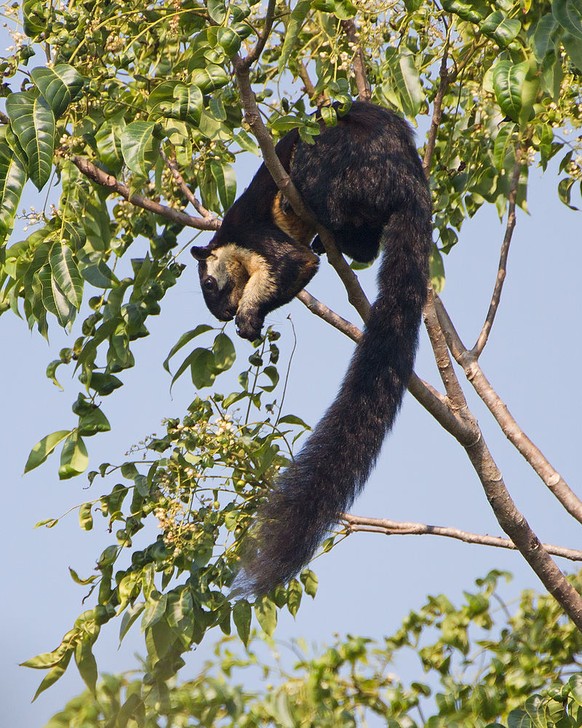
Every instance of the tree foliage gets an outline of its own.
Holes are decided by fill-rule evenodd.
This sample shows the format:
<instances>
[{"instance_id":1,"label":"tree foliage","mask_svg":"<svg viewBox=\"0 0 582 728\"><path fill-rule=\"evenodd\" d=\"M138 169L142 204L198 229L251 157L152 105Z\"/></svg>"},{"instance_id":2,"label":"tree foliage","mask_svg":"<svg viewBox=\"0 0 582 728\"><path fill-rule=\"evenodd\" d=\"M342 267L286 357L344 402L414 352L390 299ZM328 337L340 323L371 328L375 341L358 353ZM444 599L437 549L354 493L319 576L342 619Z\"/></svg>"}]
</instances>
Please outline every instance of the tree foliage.
<instances>
[{"instance_id":1,"label":"tree foliage","mask_svg":"<svg viewBox=\"0 0 582 728\"><path fill-rule=\"evenodd\" d=\"M195 678L183 683L170 682L164 692L143 682L143 675L105 676L93 695L90 690L73 700L49 722L47 728L131 724L130 719L149 727L165 725L160 716L172 725L233 726L283 726L352 727L375 717L391 728L470 726L476 728L563 728L579 726L582 719L582 681L577 660L582 644L580 632L562 617L555 600L525 591L513 615L495 591L502 572L492 572L477 581L477 590L465 593L465 602L457 607L444 595L431 596L419 610L410 613L399 630L379 643L363 637L347 636L313 656L301 641L290 647L292 668L285 667L286 660L274 656L285 647L272 645L272 654L266 658L264 640L254 632L245 652L241 652L233 638L224 637L217 645L214 657ZM404 685L391 670L398 657L411 649L418 658L418 679ZM254 687L253 671L260 674L261 688Z\"/></svg>"},{"instance_id":2,"label":"tree foliage","mask_svg":"<svg viewBox=\"0 0 582 728\"><path fill-rule=\"evenodd\" d=\"M71 342L47 368L47 377L58 387L63 366L77 377L80 390L72 406L77 425L47 434L31 451L25 470L33 470L59 451L58 477L65 479L85 473L89 466L88 438L110 429L106 401L123 383L124 372L135 365L134 341L148 335L148 319L161 313L164 297L184 271L183 250L199 232L214 230L237 193L233 162L242 153L273 152L269 133L275 139L294 127L308 143L320 130L310 114L316 106L328 124L358 96L395 109L410 118L427 116L422 155L433 192L435 235L431 274L435 293L444 282L444 257L459 241L464 221L489 204L508 221L490 311L475 347L464 348L437 296L429 304L427 323L446 391L442 395L415 378L410 390L465 449L492 504L503 528L576 624L582 624L582 602L515 508L456 379L443 372L454 356L511 441L572 514L580 520L582 504L500 404L478 363L498 307L517 207L527 208L528 169L559 159L558 197L569 207L582 181L580 137L582 22L577 0L444 0L441 4L415 0L281 0L262 6L249 0L138 2L28 0L5 10L18 25L12 53L1 60L5 109L0 118L0 313L14 312L46 338L52 325L68 330ZM284 466L305 423L283 409L284 381L279 381L277 332L269 331L240 373L238 391L220 396L214 382L235 363L236 349L225 330L201 323L181 337L163 364L169 369L180 355L173 381L187 372L199 391L182 420L167 421L165 435L148 439L138 457L88 473L93 490L105 478L104 493L79 508L80 528L89 531L104 519L116 539L97 559L98 574L72 577L91 592L92 607L82 614L57 648L24 664L47 671L38 692L55 683L73 659L100 707L83 697L78 709L120 726L132 719L154 726L156 711L177 717L200 694L220 712L228 702L241 726L244 711L273 720L273 696L252 697L205 673L195 685L168 688L187 652L215 627L249 645L256 623L270 636L282 607L295 614L305 593L314 597L317 577L310 571L255 604L228 599L239 540L278 469ZM521 698L558 680L556 673L536 684L515 682L517 697L487 711L483 706L500 687L481 676L482 700L443 670L448 648L467 654L459 632L442 643L441 664L425 663L444 677L437 726L479 715L483 725L517 707ZM111 677L100 687L92 649L103 623L120 619L122 638L140 618L147 652L146 674L139 684ZM422 685L405 690L372 678L373 701L354 674L338 687L337 708L315 725L349 724L344 697L371 709L389 704L397 722L426 690ZM543 710L570 726L579 710L580 683L563 683L523 710ZM371 647L356 637L300 667L304 672L348 667L367 661ZM44 209L25 213L32 232L12 234L22 193L28 182L47 196ZM449 607L438 599L401 638L401 646L418 635L438 611L443 637ZM276 694L282 716L298 678L291 675ZM150 543L135 545L135 534L154 521L162 530ZM355 329L310 303L322 316L356 339ZM317 711L317 700L306 693L293 710ZM498 667L503 641L493 648L492 671ZM385 661L398 645L384 647ZM530 725L517 716L508 725Z\"/></svg>"}]
</instances>

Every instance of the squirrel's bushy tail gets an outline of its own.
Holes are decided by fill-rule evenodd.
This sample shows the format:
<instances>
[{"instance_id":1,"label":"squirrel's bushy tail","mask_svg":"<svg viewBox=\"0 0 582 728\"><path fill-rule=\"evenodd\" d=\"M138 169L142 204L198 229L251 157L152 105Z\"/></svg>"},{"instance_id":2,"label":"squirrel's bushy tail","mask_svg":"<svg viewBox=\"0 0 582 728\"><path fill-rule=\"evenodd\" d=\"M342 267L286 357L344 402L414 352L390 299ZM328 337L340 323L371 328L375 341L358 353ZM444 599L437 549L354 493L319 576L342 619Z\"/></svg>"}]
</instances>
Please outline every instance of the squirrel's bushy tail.
<instances>
[{"instance_id":1,"label":"squirrel's bushy tail","mask_svg":"<svg viewBox=\"0 0 582 728\"><path fill-rule=\"evenodd\" d=\"M412 373L422 309L425 302L431 234L430 201L426 189L422 189L410 207L393 212L384 228L384 252L378 279L379 293L338 395L311 435L296 459L278 478L272 491L260 508L243 557L242 570L235 582L235 593L262 595L296 575L309 560L329 529L350 506L366 481L399 409L408 380Z\"/></svg>"}]
</instances>

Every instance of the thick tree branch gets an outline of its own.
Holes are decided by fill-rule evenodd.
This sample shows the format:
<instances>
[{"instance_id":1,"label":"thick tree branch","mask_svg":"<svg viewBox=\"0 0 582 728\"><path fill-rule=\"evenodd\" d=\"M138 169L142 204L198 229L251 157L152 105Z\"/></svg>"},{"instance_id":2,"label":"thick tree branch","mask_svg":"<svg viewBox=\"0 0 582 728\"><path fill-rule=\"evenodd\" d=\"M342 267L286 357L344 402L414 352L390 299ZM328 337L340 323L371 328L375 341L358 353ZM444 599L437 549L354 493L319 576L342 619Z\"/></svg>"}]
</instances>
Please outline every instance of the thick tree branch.
<instances>
[{"instance_id":1,"label":"thick tree branch","mask_svg":"<svg viewBox=\"0 0 582 728\"><path fill-rule=\"evenodd\" d=\"M512 550L518 549L510 539L482 534L478 534L461 530L453 527L437 526L412 522L402 522L385 519L370 518L349 514L344 514L341 519L346 525L348 532L366 532L383 534L388 536L393 535L430 535L446 537L469 543L502 548ZM542 544L545 550L550 554L574 561L582 561L582 551L549 544Z\"/></svg>"},{"instance_id":2,"label":"thick tree branch","mask_svg":"<svg viewBox=\"0 0 582 728\"><path fill-rule=\"evenodd\" d=\"M434 291L429 289L426 303L423 314L425 323L434 354L436 363L452 409L459 414L467 411L467 403L458 379L453 367L446 341L439 324L434 304Z\"/></svg>"},{"instance_id":3,"label":"thick tree branch","mask_svg":"<svg viewBox=\"0 0 582 728\"><path fill-rule=\"evenodd\" d=\"M361 101L371 101L371 89L366 70L364 54L360 44L357 28L353 18L341 21L342 28L354 52L353 65L355 82L358 90L358 96Z\"/></svg>"},{"instance_id":4,"label":"thick tree branch","mask_svg":"<svg viewBox=\"0 0 582 728\"><path fill-rule=\"evenodd\" d=\"M483 438L483 436L473 445L465 448L470 460L482 483L487 498L502 529L511 539L547 589L556 599L579 629L582 630L582 598L572 586L544 548L524 517L519 511L512 499L500 473Z\"/></svg>"},{"instance_id":5,"label":"thick tree branch","mask_svg":"<svg viewBox=\"0 0 582 728\"><path fill-rule=\"evenodd\" d=\"M503 286L506 276L508 254L513 233L516 223L516 201L521 169L521 152L519 147L516 151L516 158L508 196L508 214L505 233L501 248L497 276L487 316L477 341L471 352L476 359L480 356L488 340L500 302Z\"/></svg>"},{"instance_id":6,"label":"thick tree branch","mask_svg":"<svg viewBox=\"0 0 582 728\"><path fill-rule=\"evenodd\" d=\"M88 160L73 154L70 159L83 174L96 183L116 192L122 197L134 205L141 208L160 215L179 224L201 230L214 231L218 229L220 225L219 221L213 217L205 218L193 217L183 212L161 204L150 199L131 192L128 186L118 180L114 176L107 173L97 167Z\"/></svg>"},{"instance_id":7,"label":"thick tree branch","mask_svg":"<svg viewBox=\"0 0 582 728\"><path fill-rule=\"evenodd\" d=\"M473 353L465 348L441 300L436 296L435 306L440 323L450 349L457 362L462 366L467 378L499 424L503 432L558 500L575 519L582 523L582 503L563 478L539 449L524 432L486 377Z\"/></svg>"}]
</instances>

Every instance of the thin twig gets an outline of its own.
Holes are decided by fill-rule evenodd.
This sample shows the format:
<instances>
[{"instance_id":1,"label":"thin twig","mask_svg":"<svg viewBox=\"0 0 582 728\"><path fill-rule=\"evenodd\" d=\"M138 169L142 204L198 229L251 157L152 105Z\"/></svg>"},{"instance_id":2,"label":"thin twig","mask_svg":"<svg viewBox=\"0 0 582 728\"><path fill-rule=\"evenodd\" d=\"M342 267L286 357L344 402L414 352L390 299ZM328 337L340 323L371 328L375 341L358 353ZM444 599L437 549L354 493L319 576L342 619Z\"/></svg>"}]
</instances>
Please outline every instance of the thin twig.
<instances>
[{"instance_id":1,"label":"thin twig","mask_svg":"<svg viewBox=\"0 0 582 728\"><path fill-rule=\"evenodd\" d=\"M510 539L482 534L473 533L451 527L437 526L412 522L402 522L385 519L370 518L349 514L343 514L341 519L346 525L349 532L365 532L378 533L386 535L432 535L450 538L473 544L483 545L513 550L518 549ZM575 561L582 561L582 551L551 544L542 544L545 550L552 555Z\"/></svg>"},{"instance_id":2,"label":"thin twig","mask_svg":"<svg viewBox=\"0 0 582 728\"><path fill-rule=\"evenodd\" d=\"M306 65L302 61L298 65L298 74L303 82L304 89L311 101L317 108L321 108L327 101L326 95L322 92L317 92L317 91L309 75Z\"/></svg>"},{"instance_id":3,"label":"thin twig","mask_svg":"<svg viewBox=\"0 0 582 728\"><path fill-rule=\"evenodd\" d=\"M346 36L354 51L353 66L356 85L358 92L359 99L363 101L371 101L371 88L366 70L364 53L359 41L359 37L356 25L353 19L341 20L341 26Z\"/></svg>"},{"instance_id":4,"label":"thin twig","mask_svg":"<svg viewBox=\"0 0 582 728\"><path fill-rule=\"evenodd\" d=\"M443 110L443 100L449 84L449 76L447 67L448 55L448 40L444 47L443 56L441 61L439 86L434 101L432 118L423 160L423 168L426 176L429 177L436 141L437 134L441 122Z\"/></svg>"},{"instance_id":5,"label":"thin twig","mask_svg":"<svg viewBox=\"0 0 582 728\"><path fill-rule=\"evenodd\" d=\"M218 229L220 225L219 220L212 218L203 218L193 217L179 210L174 209L138 194L131 192L128 186L118 180L112 175L105 172L97 167L88 160L73 154L70 159L85 176L100 185L116 192L133 205L160 215L179 224L201 230L214 231Z\"/></svg>"},{"instance_id":6,"label":"thin twig","mask_svg":"<svg viewBox=\"0 0 582 728\"><path fill-rule=\"evenodd\" d=\"M248 70L253 63L259 58L265 46L272 29L276 4L276 0L269 0L265 17L265 21L263 29L254 48L240 61L243 65Z\"/></svg>"},{"instance_id":7,"label":"thin twig","mask_svg":"<svg viewBox=\"0 0 582 728\"><path fill-rule=\"evenodd\" d=\"M189 188L177 166L176 162L169 157L161 150L161 154L168 167L171 171L174 178L186 198L194 207L199 214L206 219L214 219L212 213L204 207L200 201L196 197Z\"/></svg>"},{"instance_id":8,"label":"thin twig","mask_svg":"<svg viewBox=\"0 0 582 728\"><path fill-rule=\"evenodd\" d=\"M508 255L512 237L516 223L516 205L517 193L522 165L521 160L521 151L518 147L508 196L508 213L505 233L501 248L497 276L488 312L478 339L470 353L477 359L480 356L488 340L500 302L503 286L506 276Z\"/></svg>"},{"instance_id":9,"label":"thin twig","mask_svg":"<svg viewBox=\"0 0 582 728\"><path fill-rule=\"evenodd\" d=\"M548 488L569 513L578 521L582 523L582 502L537 446L530 440L486 377L473 353L465 348L454 326L442 301L437 295L435 299L435 308L448 345L456 361L462 366L467 378L499 424L504 434L529 464Z\"/></svg>"}]
</instances>

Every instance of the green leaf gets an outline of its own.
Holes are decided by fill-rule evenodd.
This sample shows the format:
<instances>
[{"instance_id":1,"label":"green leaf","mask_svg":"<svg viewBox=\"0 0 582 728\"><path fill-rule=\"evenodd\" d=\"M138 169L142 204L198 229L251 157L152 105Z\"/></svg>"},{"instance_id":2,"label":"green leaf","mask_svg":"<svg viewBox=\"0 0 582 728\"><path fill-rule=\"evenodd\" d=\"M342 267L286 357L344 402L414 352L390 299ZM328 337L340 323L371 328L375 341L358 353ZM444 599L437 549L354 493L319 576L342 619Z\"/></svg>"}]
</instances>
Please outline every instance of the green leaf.
<instances>
[{"instance_id":1,"label":"green leaf","mask_svg":"<svg viewBox=\"0 0 582 728\"><path fill-rule=\"evenodd\" d=\"M192 381L195 387L199 389L212 385L216 377L217 372L215 362L215 356L211 350L203 348L197 348L191 353L187 359L187 364L190 368ZM180 375L177 371L173 381Z\"/></svg>"},{"instance_id":2,"label":"green leaf","mask_svg":"<svg viewBox=\"0 0 582 728\"><path fill-rule=\"evenodd\" d=\"M116 277L108 266L101 260L95 263L91 263L86 260L79 260L79 270L84 280L97 288L108 289L113 287L118 281Z\"/></svg>"},{"instance_id":3,"label":"green leaf","mask_svg":"<svg viewBox=\"0 0 582 728\"><path fill-rule=\"evenodd\" d=\"M143 177L147 177L149 169L153 160L154 152L154 147L153 140L154 136L155 123L150 121L135 121L126 126L121 135L121 149L124 160L127 166L130 170Z\"/></svg>"},{"instance_id":4,"label":"green leaf","mask_svg":"<svg viewBox=\"0 0 582 728\"><path fill-rule=\"evenodd\" d=\"M170 372L169 363L172 357L191 340L201 334L213 329L212 325L200 324L196 328L185 333L181 336L176 344L172 348L163 363L164 368L169 374Z\"/></svg>"},{"instance_id":5,"label":"green leaf","mask_svg":"<svg viewBox=\"0 0 582 728\"><path fill-rule=\"evenodd\" d=\"M49 22L46 16L47 8L44 2L40 0L26 0L22 3L24 23L24 31L29 37L34 38L38 35L46 31Z\"/></svg>"},{"instance_id":6,"label":"green leaf","mask_svg":"<svg viewBox=\"0 0 582 728\"><path fill-rule=\"evenodd\" d=\"M521 29L521 24L519 20L508 18L502 11L498 10L490 14L483 22L480 26L480 29L484 34L494 38L502 47L510 44L517 36Z\"/></svg>"},{"instance_id":7,"label":"green leaf","mask_svg":"<svg viewBox=\"0 0 582 728\"><path fill-rule=\"evenodd\" d=\"M58 64L52 68L36 68L31 70L31 76L42 95L50 106L56 118L60 117L69 105L80 93L83 87L84 79L73 67L67 64Z\"/></svg>"},{"instance_id":8,"label":"green leaf","mask_svg":"<svg viewBox=\"0 0 582 728\"><path fill-rule=\"evenodd\" d=\"M208 0L206 4L210 18L219 25L223 23L226 17L226 13L225 0Z\"/></svg>"},{"instance_id":9,"label":"green leaf","mask_svg":"<svg viewBox=\"0 0 582 728\"><path fill-rule=\"evenodd\" d=\"M23 167L6 142L0 142L0 244L4 241L12 230L19 201L26 179L26 174Z\"/></svg>"},{"instance_id":10,"label":"green leaf","mask_svg":"<svg viewBox=\"0 0 582 728\"><path fill-rule=\"evenodd\" d=\"M268 385L260 385L260 389L266 392L272 392L276 387L278 383L279 379L279 372L275 366L269 365L264 368L262 372L270 381L272 383Z\"/></svg>"},{"instance_id":11,"label":"green leaf","mask_svg":"<svg viewBox=\"0 0 582 728\"><path fill-rule=\"evenodd\" d=\"M277 610L275 605L270 599L263 597L255 603L255 613L258 621L261 627L268 636L272 635L275 629L277 622Z\"/></svg>"},{"instance_id":12,"label":"green leaf","mask_svg":"<svg viewBox=\"0 0 582 728\"><path fill-rule=\"evenodd\" d=\"M57 242L51 248L49 257L51 273L59 288L63 293L70 304L79 310L82 302L83 288L83 279L80 273L71 250L65 243Z\"/></svg>"},{"instance_id":13,"label":"green leaf","mask_svg":"<svg viewBox=\"0 0 582 728\"><path fill-rule=\"evenodd\" d=\"M233 168L230 164L222 164L215 160L211 160L210 165L211 173L216 185L221 204L224 210L228 209L234 202L236 195L236 175Z\"/></svg>"},{"instance_id":14,"label":"green leaf","mask_svg":"<svg viewBox=\"0 0 582 728\"><path fill-rule=\"evenodd\" d=\"M49 179L52 168L52 163L55 141L55 121L53 112L44 98L30 91L11 94L6 100L6 110L11 122L12 128L27 158L27 171L34 184L40 190Z\"/></svg>"},{"instance_id":15,"label":"green leaf","mask_svg":"<svg viewBox=\"0 0 582 728\"><path fill-rule=\"evenodd\" d=\"M115 116L103 123L97 131L95 135L95 139L100 160L112 171L116 172L120 169L123 161L123 157L121 147L121 136L126 124L122 116Z\"/></svg>"},{"instance_id":16,"label":"green leaf","mask_svg":"<svg viewBox=\"0 0 582 728\"><path fill-rule=\"evenodd\" d=\"M93 528L92 503L83 503L79 509L79 523L81 528L86 531L90 531Z\"/></svg>"},{"instance_id":17,"label":"green leaf","mask_svg":"<svg viewBox=\"0 0 582 728\"><path fill-rule=\"evenodd\" d=\"M190 85L178 84L174 87L173 96L175 100L172 106L172 117L185 121L195 126L199 124L200 119L203 108L203 96L201 90L195 85Z\"/></svg>"},{"instance_id":18,"label":"green leaf","mask_svg":"<svg viewBox=\"0 0 582 728\"><path fill-rule=\"evenodd\" d=\"M552 11L554 16L560 25L579 42L582 41L582 7L579 0L553 0L552 5Z\"/></svg>"},{"instance_id":19,"label":"green leaf","mask_svg":"<svg viewBox=\"0 0 582 728\"><path fill-rule=\"evenodd\" d=\"M280 417L277 424L290 424L299 426L304 428L308 430L312 428L303 420L297 416L293 415L285 415Z\"/></svg>"},{"instance_id":20,"label":"green leaf","mask_svg":"<svg viewBox=\"0 0 582 728\"><path fill-rule=\"evenodd\" d=\"M232 613L234 623L236 627L238 635L245 646L248 645L250 634L250 629L252 618L252 611L249 602L245 599L241 599L235 603Z\"/></svg>"},{"instance_id":21,"label":"green leaf","mask_svg":"<svg viewBox=\"0 0 582 728\"><path fill-rule=\"evenodd\" d=\"M395 96L396 103L406 115L413 117L417 115L424 100L425 96L420 80L419 72L416 67L413 54L409 51L401 51L395 48L389 48L386 52L386 69L390 78L382 87L383 91Z\"/></svg>"},{"instance_id":22,"label":"green leaf","mask_svg":"<svg viewBox=\"0 0 582 728\"><path fill-rule=\"evenodd\" d=\"M95 638L92 635L91 639L85 639L78 643L75 650L75 659L80 675L91 692L95 693L95 688L98 674L96 661L91 648Z\"/></svg>"},{"instance_id":23,"label":"green leaf","mask_svg":"<svg viewBox=\"0 0 582 728\"><path fill-rule=\"evenodd\" d=\"M90 436L100 432L105 432L110 431L111 427L109 422L106 416L101 409L101 408L96 405L91 405L90 410L83 414L79 419L78 430L81 435Z\"/></svg>"},{"instance_id":24,"label":"green leaf","mask_svg":"<svg viewBox=\"0 0 582 728\"><path fill-rule=\"evenodd\" d=\"M34 446L29 455L24 470L25 473L30 471L41 465L54 450L64 439L70 435L71 430L60 430L52 433L44 437Z\"/></svg>"},{"instance_id":25,"label":"green leaf","mask_svg":"<svg viewBox=\"0 0 582 728\"><path fill-rule=\"evenodd\" d=\"M443 0L442 4L444 9L448 12L458 15L461 19L476 23L479 23L485 16L483 10L478 7L478 3L462 0Z\"/></svg>"},{"instance_id":26,"label":"green leaf","mask_svg":"<svg viewBox=\"0 0 582 728\"><path fill-rule=\"evenodd\" d=\"M311 0L299 0L290 15L287 25L280 57L278 63L279 71L287 68L288 62L295 45L301 29L303 25L311 7Z\"/></svg>"},{"instance_id":27,"label":"green leaf","mask_svg":"<svg viewBox=\"0 0 582 728\"><path fill-rule=\"evenodd\" d=\"M102 396L106 396L110 394L118 388L124 385L123 383L119 378L114 375L100 372L92 372L88 387Z\"/></svg>"},{"instance_id":28,"label":"green leaf","mask_svg":"<svg viewBox=\"0 0 582 728\"><path fill-rule=\"evenodd\" d=\"M191 82L200 89L204 94L222 87L229 83L230 77L222 67L211 63L204 68L197 68L192 71Z\"/></svg>"},{"instance_id":29,"label":"green leaf","mask_svg":"<svg viewBox=\"0 0 582 728\"><path fill-rule=\"evenodd\" d=\"M433 288L437 293L441 293L444 288L445 282L445 277L444 264L442 256L436 245L432 245L429 263L429 270L430 278Z\"/></svg>"},{"instance_id":30,"label":"green leaf","mask_svg":"<svg viewBox=\"0 0 582 728\"><path fill-rule=\"evenodd\" d=\"M223 333L219 333L215 339L212 349L214 356L214 365L216 370L220 372L225 371L231 368L236 358L236 353L234 345L230 337Z\"/></svg>"},{"instance_id":31,"label":"green leaf","mask_svg":"<svg viewBox=\"0 0 582 728\"><path fill-rule=\"evenodd\" d=\"M316 594L318 586L318 578L312 570L308 569L304 569L300 574L300 581L304 584L305 593L314 598Z\"/></svg>"},{"instance_id":32,"label":"green leaf","mask_svg":"<svg viewBox=\"0 0 582 728\"><path fill-rule=\"evenodd\" d=\"M292 579L288 585L287 590L287 604L289 611L292 616L296 616L300 605L303 591L301 586L297 579Z\"/></svg>"},{"instance_id":33,"label":"green leaf","mask_svg":"<svg viewBox=\"0 0 582 728\"><path fill-rule=\"evenodd\" d=\"M556 32L558 25L557 21L552 14L548 13L540 18L536 24L535 29L530 39L530 43L536 60L541 63L555 46Z\"/></svg>"},{"instance_id":34,"label":"green leaf","mask_svg":"<svg viewBox=\"0 0 582 728\"><path fill-rule=\"evenodd\" d=\"M568 33L564 33L562 40L563 45L565 50L573 64L582 72L582 41L573 35Z\"/></svg>"},{"instance_id":35,"label":"green leaf","mask_svg":"<svg viewBox=\"0 0 582 728\"><path fill-rule=\"evenodd\" d=\"M39 272L38 277L41 287L42 303L46 311L54 314L63 328L71 324L75 317L75 308L58 285L56 280L53 275L49 264L45 264Z\"/></svg>"},{"instance_id":36,"label":"green leaf","mask_svg":"<svg viewBox=\"0 0 582 728\"><path fill-rule=\"evenodd\" d=\"M136 602L128 607L123 615L120 627L119 639L120 643L123 640L130 628L143 612L145 608L145 602ZM123 594L120 594L120 600L123 605L125 600ZM128 598L133 590L133 583L129 594L125 598Z\"/></svg>"},{"instance_id":37,"label":"green leaf","mask_svg":"<svg viewBox=\"0 0 582 728\"><path fill-rule=\"evenodd\" d=\"M59 478L62 480L71 478L84 472L88 465L88 455L86 447L83 440L77 432L73 431L65 441L61 454L60 465L58 472Z\"/></svg>"},{"instance_id":38,"label":"green leaf","mask_svg":"<svg viewBox=\"0 0 582 728\"><path fill-rule=\"evenodd\" d=\"M93 583L100 578L98 575L93 575L85 579L81 578L75 570L70 567L68 567L69 572L72 579L76 584L84 586L89 585Z\"/></svg>"},{"instance_id":39,"label":"green leaf","mask_svg":"<svg viewBox=\"0 0 582 728\"><path fill-rule=\"evenodd\" d=\"M539 80L535 77L530 79L529 75L531 67L528 60L515 65L509 60L501 60L493 67L493 86L496 98L503 113L514 121L524 124L529 118L532 111L539 84Z\"/></svg>"},{"instance_id":40,"label":"green leaf","mask_svg":"<svg viewBox=\"0 0 582 728\"><path fill-rule=\"evenodd\" d=\"M580 209L571 204L571 190L575 181L572 177L568 177L561 180L558 185L558 195L561 202L574 211Z\"/></svg>"},{"instance_id":41,"label":"green leaf","mask_svg":"<svg viewBox=\"0 0 582 728\"><path fill-rule=\"evenodd\" d=\"M509 146L517 127L515 123L511 122L505 122L500 127L494 143L493 156L494 163L497 170L501 171L506 168L506 161L508 146L513 152L513 147Z\"/></svg>"},{"instance_id":42,"label":"green leaf","mask_svg":"<svg viewBox=\"0 0 582 728\"><path fill-rule=\"evenodd\" d=\"M33 697L33 703L39 695L59 680L65 672L72 656L72 650L69 650L59 663L50 669L50 670L41 682ZM30 666L24 663L25 666Z\"/></svg>"}]
</instances>

